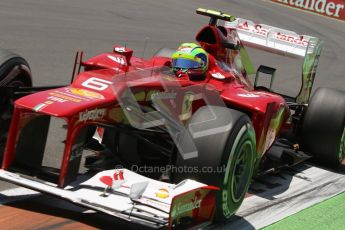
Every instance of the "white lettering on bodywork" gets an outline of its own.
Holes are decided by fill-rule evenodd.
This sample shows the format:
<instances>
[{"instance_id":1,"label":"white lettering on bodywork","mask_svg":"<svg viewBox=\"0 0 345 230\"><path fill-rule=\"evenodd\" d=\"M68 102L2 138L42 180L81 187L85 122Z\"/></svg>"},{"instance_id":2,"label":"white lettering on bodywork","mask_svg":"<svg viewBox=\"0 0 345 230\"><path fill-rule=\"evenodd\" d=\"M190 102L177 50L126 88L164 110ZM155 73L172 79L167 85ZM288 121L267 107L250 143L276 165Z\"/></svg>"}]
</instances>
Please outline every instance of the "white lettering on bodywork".
<instances>
[{"instance_id":1,"label":"white lettering on bodywork","mask_svg":"<svg viewBox=\"0 0 345 230\"><path fill-rule=\"evenodd\" d=\"M197 209L201 207L201 201L203 200L195 200L195 201L184 204L180 204L180 202L177 206L176 205L172 211L171 216L174 217L178 216L183 213L191 211L195 209Z\"/></svg>"},{"instance_id":2,"label":"white lettering on bodywork","mask_svg":"<svg viewBox=\"0 0 345 230\"><path fill-rule=\"evenodd\" d=\"M81 112L79 114L79 121L96 120L101 118L104 117L105 113L105 109L95 109L93 110L89 110L91 111L85 110L87 111Z\"/></svg>"},{"instance_id":3,"label":"white lettering on bodywork","mask_svg":"<svg viewBox=\"0 0 345 230\"><path fill-rule=\"evenodd\" d=\"M340 13L345 7L345 5L340 3L338 5L336 1L324 0L295 0L297 1L291 0L277 0L277 2L284 3L284 4L293 6L299 8L308 10L325 15L338 18L340 17Z\"/></svg>"},{"instance_id":4,"label":"white lettering on bodywork","mask_svg":"<svg viewBox=\"0 0 345 230\"><path fill-rule=\"evenodd\" d=\"M238 94L238 96L242 97L253 98L260 97L258 95L251 93L247 93L243 94Z\"/></svg>"},{"instance_id":5,"label":"white lettering on bodywork","mask_svg":"<svg viewBox=\"0 0 345 230\"><path fill-rule=\"evenodd\" d=\"M125 60L121 57L116 57L109 55L107 57L115 62L120 64L123 65L125 64Z\"/></svg>"}]
</instances>

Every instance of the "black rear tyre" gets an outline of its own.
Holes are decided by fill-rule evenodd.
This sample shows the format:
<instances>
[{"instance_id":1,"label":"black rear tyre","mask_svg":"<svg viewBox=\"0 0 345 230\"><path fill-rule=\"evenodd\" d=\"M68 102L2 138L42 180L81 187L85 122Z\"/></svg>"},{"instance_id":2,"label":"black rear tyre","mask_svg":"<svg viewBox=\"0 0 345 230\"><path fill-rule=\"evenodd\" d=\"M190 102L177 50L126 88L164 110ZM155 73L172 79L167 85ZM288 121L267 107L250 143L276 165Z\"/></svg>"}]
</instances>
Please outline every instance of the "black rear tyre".
<instances>
[{"instance_id":1,"label":"black rear tyre","mask_svg":"<svg viewBox=\"0 0 345 230\"><path fill-rule=\"evenodd\" d=\"M29 65L25 59L18 55L10 51L3 49L0 48L0 86L32 86L32 80L31 73Z\"/></svg>"},{"instance_id":2,"label":"black rear tyre","mask_svg":"<svg viewBox=\"0 0 345 230\"><path fill-rule=\"evenodd\" d=\"M2 161L2 157L4 150L13 110L14 99L10 93L10 91L6 90L6 87L32 86L32 81L30 68L28 64L25 59L16 54L4 49L0 49L0 164Z\"/></svg>"},{"instance_id":3,"label":"black rear tyre","mask_svg":"<svg viewBox=\"0 0 345 230\"><path fill-rule=\"evenodd\" d=\"M175 183L185 179L194 179L209 185L218 186L221 190L216 192L216 221L223 221L229 219L237 210L240 206L248 189L252 178L256 148L255 132L248 116L238 111L222 107L212 106L206 106L199 109L192 117L187 126L191 134L191 129L205 135L194 135L193 140L198 152L198 157L185 160L178 153L177 160L177 166L192 166L188 169L194 168L193 172L183 171L175 174ZM210 131L208 136L207 134L208 129ZM196 124L194 128L190 126ZM216 130L220 131L217 134Z\"/></svg>"},{"instance_id":4,"label":"black rear tyre","mask_svg":"<svg viewBox=\"0 0 345 230\"><path fill-rule=\"evenodd\" d=\"M326 88L318 88L315 92L311 99L305 114L302 129L302 146L303 150L311 154L315 162L321 165L335 169L338 168L345 156L345 92L339 90Z\"/></svg>"}]
</instances>

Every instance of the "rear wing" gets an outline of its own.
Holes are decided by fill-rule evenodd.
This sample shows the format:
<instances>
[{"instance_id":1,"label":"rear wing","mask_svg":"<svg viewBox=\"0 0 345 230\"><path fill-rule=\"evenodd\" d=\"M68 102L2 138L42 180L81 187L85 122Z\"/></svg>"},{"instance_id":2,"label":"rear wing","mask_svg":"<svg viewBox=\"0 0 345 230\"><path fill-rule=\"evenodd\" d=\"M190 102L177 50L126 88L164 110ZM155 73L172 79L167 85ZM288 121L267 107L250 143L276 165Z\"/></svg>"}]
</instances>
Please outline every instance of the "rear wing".
<instances>
[{"instance_id":1,"label":"rear wing","mask_svg":"<svg viewBox=\"0 0 345 230\"><path fill-rule=\"evenodd\" d=\"M249 20L238 18L235 20L230 22L230 21L225 22L225 27L231 29L236 29L237 32L243 44L247 46L288 57L304 59L302 74L302 84L300 92L296 98L296 102L301 103L308 103L310 96L319 60L323 46L323 41L318 38L306 35L300 35L295 32L267 25L263 24L257 24Z\"/></svg>"},{"instance_id":2,"label":"rear wing","mask_svg":"<svg viewBox=\"0 0 345 230\"><path fill-rule=\"evenodd\" d=\"M307 50L310 43L314 45L317 43L317 38L305 35L300 35L292 31L286 30L279 28L263 24L256 24L249 20L238 18L232 22L226 22L225 25L226 28L232 28L236 29L239 36L243 43L248 46L259 49L274 53L281 55L293 57L298 58L304 58ZM312 47L308 48L312 50Z\"/></svg>"}]
</instances>

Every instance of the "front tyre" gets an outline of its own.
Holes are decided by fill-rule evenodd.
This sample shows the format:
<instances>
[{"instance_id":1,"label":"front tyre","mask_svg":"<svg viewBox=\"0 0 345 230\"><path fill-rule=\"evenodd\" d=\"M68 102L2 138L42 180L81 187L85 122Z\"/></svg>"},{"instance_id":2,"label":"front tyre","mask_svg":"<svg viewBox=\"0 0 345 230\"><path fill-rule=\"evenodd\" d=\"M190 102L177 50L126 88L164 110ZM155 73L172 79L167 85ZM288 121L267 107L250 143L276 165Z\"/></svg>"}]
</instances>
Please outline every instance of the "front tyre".
<instances>
[{"instance_id":1,"label":"front tyre","mask_svg":"<svg viewBox=\"0 0 345 230\"><path fill-rule=\"evenodd\" d=\"M248 116L241 112L224 107L210 106L206 106L199 109L192 117L187 126L192 136L195 131L200 134L194 135L193 140L198 152L198 157L184 160L179 154L177 157L177 166L198 169L198 171L177 173L175 175L175 183L187 178L196 180L209 185L213 185L221 188L216 193L216 221L222 221L227 220L237 211L241 204L249 187L252 177L254 164L254 160L256 155L256 146L255 133L250 120Z\"/></svg>"},{"instance_id":2,"label":"front tyre","mask_svg":"<svg viewBox=\"0 0 345 230\"><path fill-rule=\"evenodd\" d=\"M242 119L238 125L239 129L237 133L233 133L228 145L232 146L228 156L227 163L225 159L226 166L222 185L221 186L221 199L217 199L217 208L221 205L222 213L217 212L217 219L222 220L230 218L235 213L242 203L251 181L256 150L255 139L255 135L249 119Z\"/></svg>"}]
</instances>

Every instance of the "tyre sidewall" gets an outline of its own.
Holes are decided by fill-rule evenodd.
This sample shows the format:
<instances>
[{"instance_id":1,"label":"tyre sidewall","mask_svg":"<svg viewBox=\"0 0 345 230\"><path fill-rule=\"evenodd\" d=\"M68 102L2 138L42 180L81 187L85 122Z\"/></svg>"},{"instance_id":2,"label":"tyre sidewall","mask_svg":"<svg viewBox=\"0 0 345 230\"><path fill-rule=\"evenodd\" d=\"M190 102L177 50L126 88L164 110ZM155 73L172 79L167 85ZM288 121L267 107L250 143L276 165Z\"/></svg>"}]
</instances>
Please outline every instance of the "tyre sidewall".
<instances>
[{"instance_id":1,"label":"tyre sidewall","mask_svg":"<svg viewBox=\"0 0 345 230\"><path fill-rule=\"evenodd\" d=\"M3 86L32 86L32 82L30 68L27 62L22 58L18 56L17 57L13 57L5 62L0 66L0 85ZM17 71L13 71L16 67Z\"/></svg>"},{"instance_id":2,"label":"tyre sidewall","mask_svg":"<svg viewBox=\"0 0 345 230\"><path fill-rule=\"evenodd\" d=\"M255 136L255 132L248 117L242 117L236 124L232 130L229 136L227 143L222 159L221 164L225 167L225 171L222 175L223 180L219 187L220 187L220 191L216 193L217 210L216 217L217 220L225 220L230 218L238 209L242 203L250 184L253 173L253 168L254 164L256 147ZM234 200L233 195L231 189L231 184L235 178L233 176L236 164L236 160L240 153L240 151L244 144L249 144L251 149L251 153L248 157L249 164L246 169L248 175L247 175L244 186L243 191L240 196L235 196Z\"/></svg>"},{"instance_id":3,"label":"tyre sidewall","mask_svg":"<svg viewBox=\"0 0 345 230\"><path fill-rule=\"evenodd\" d=\"M312 155L315 162L324 166L334 168L338 168L341 162L344 157L342 153L342 137L344 133L345 123L345 92L333 89L325 88L318 88L311 99L304 117L302 135L301 137L302 141L302 149Z\"/></svg>"},{"instance_id":4,"label":"tyre sidewall","mask_svg":"<svg viewBox=\"0 0 345 230\"><path fill-rule=\"evenodd\" d=\"M25 59L9 51L0 48L0 86L4 87L8 86L15 87L25 86L29 87L32 86L31 72L28 64ZM11 121L11 116L13 111L14 103L14 98L6 95L0 98L0 163L1 163L4 150Z\"/></svg>"}]
</instances>

